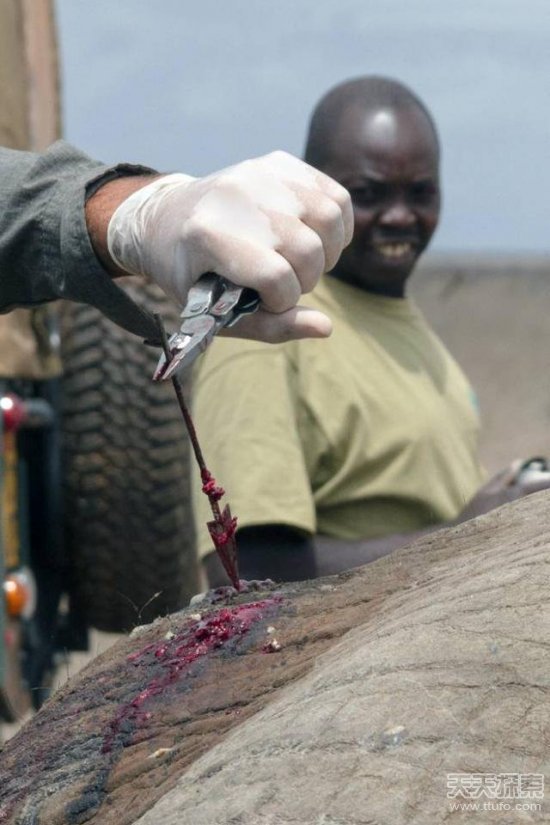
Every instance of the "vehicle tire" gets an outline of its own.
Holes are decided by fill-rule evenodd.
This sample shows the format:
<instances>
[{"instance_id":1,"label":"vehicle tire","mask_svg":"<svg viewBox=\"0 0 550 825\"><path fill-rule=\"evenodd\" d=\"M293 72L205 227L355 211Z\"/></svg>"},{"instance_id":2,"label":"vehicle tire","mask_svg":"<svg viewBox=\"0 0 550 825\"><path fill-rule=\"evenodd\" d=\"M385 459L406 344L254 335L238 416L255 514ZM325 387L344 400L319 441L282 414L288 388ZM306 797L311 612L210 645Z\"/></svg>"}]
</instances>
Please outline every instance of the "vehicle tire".
<instances>
[{"instance_id":1,"label":"vehicle tire","mask_svg":"<svg viewBox=\"0 0 550 825\"><path fill-rule=\"evenodd\" d=\"M198 567L195 560L188 477L189 452L187 434L171 383L154 383L151 378L160 353L112 323L92 307L72 304L63 308L62 351L64 366L62 427L67 552L73 576L72 595L79 611L90 625L108 632L121 632L182 607L198 589ZM139 301L151 311L161 313L170 332L176 327L177 314L155 286L139 287ZM134 300L138 301L138 290L126 285ZM190 382L183 380L186 392Z\"/></svg>"}]
</instances>

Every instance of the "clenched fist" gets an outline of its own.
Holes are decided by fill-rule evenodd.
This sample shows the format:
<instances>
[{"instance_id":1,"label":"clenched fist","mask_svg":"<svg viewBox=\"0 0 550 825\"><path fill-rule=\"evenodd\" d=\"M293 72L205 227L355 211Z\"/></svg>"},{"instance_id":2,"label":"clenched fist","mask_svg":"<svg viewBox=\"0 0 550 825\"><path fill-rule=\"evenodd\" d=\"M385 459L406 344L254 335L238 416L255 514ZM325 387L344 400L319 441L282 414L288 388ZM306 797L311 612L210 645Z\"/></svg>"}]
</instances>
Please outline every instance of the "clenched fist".
<instances>
[{"instance_id":1,"label":"clenched fist","mask_svg":"<svg viewBox=\"0 0 550 825\"><path fill-rule=\"evenodd\" d=\"M263 157L246 161L199 179L182 174L163 175L127 197L118 207L109 222L107 239L109 254L117 266L130 273L148 276L179 304L184 305L190 287L206 272L214 272L241 286L253 288L260 294L262 303L259 312L242 319L229 333L271 342L309 336L322 338L331 332L330 320L320 312L299 306L300 295L312 290L322 273L331 269L353 235L353 216L349 193L332 179L285 152L275 152Z\"/></svg>"}]
</instances>

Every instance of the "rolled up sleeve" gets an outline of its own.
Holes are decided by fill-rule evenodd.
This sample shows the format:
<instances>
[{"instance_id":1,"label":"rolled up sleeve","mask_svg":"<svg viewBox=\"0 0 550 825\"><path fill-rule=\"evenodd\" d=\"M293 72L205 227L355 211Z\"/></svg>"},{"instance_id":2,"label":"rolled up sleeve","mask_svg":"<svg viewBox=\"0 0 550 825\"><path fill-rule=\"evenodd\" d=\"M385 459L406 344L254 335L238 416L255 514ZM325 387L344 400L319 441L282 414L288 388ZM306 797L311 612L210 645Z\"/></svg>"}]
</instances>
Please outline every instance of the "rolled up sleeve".
<instances>
[{"instance_id":1,"label":"rolled up sleeve","mask_svg":"<svg viewBox=\"0 0 550 825\"><path fill-rule=\"evenodd\" d=\"M37 154L0 148L0 311L5 312L16 307L36 305L60 298L92 304L112 320L135 334L145 338L157 338L156 324L149 313L137 306L116 284L97 259L91 244L85 220L85 204L87 197L104 183L121 176L153 173L152 169L124 164L110 167L93 160L65 142L59 141L42 154Z\"/></svg>"}]
</instances>

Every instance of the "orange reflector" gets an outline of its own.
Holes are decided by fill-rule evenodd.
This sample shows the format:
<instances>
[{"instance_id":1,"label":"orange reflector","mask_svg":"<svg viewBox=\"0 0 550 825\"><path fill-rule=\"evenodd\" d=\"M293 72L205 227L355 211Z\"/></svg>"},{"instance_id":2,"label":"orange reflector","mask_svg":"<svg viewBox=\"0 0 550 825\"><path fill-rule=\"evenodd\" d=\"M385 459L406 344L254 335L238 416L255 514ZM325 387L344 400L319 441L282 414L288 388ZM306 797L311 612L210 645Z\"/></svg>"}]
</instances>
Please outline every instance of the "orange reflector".
<instances>
[{"instance_id":1,"label":"orange reflector","mask_svg":"<svg viewBox=\"0 0 550 825\"><path fill-rule=\"evenodd\" d=\"M30 600L31 594L27 583L17 576L8 574L4 582L4 590L6 602L6 607L8 615L12 618L17 618L21 616Z\"/></svg>"}]
</instances>

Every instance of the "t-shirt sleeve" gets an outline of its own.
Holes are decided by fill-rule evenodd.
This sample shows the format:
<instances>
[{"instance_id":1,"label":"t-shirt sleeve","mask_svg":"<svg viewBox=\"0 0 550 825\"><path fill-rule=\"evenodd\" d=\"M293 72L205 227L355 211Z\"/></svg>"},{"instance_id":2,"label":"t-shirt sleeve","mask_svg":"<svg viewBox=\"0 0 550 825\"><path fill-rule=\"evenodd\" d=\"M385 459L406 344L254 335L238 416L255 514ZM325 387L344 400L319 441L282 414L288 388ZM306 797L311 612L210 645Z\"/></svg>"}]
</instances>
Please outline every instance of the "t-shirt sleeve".
<instances>
[{"instance_id":1,"label":"t-shirt sleeve","mask_svg":"<svg viewBox=\"0 0 550 825\"><path fill-rule=\"evenodd\" d=\"M221 504L229 503L239 527L270 524L282 524L313 534L316 530L315 509L303 450L299 436L295 377L283 346L262 345L244 341L216 340L197 368L193 393L194 420L207 464L217 482L227 492ZM199 555L204 556L213 549L205 523L212 518L207 498L202 492L198 471L194 468L192 478L192 497Z\"/></svg>"}]
</instances>

